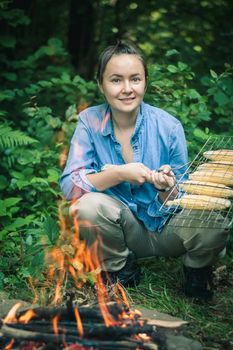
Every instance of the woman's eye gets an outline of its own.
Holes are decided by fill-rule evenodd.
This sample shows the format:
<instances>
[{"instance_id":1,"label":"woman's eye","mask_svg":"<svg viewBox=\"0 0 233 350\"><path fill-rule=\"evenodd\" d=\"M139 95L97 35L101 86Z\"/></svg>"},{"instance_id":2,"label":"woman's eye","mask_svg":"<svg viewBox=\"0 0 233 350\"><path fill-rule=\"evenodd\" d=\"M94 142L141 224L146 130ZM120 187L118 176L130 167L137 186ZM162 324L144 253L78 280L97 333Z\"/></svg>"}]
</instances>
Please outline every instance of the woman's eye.
<instances>
[{"instance_id":1,"label":"woman's eye","mask_svg":"<svg viewBox=\"0 0 233 350\"><path fill-rule=\"evenodd\" d=\"M120 79L119 78L116 78L112 79L112 82L115 83L119 83L120 81Z\"/></svg>"},{"instance_id":2,"label":"woman's eye","mask_svg":"<svg viewBox=\"0 0 233 350\"><path fill-rule=\"evenodd\" d=\"M131 80L133 80L133 82L137 82L141 81L140 77L135 77Z\"/></svg>"}]
</instances>

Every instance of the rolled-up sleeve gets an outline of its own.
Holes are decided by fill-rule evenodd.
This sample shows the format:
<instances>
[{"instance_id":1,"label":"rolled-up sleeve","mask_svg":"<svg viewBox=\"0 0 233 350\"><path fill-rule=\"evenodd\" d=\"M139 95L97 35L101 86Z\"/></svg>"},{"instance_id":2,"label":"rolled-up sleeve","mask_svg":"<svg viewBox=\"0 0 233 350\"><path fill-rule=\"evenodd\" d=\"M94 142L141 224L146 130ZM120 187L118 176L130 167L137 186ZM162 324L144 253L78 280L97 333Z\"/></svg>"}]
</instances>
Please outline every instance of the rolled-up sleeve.
<instances>
[{"instance_id":1,"label":"rolled-up sleeve","mask_svg":"<svg viewBox=\"0 0 233 350\"><path fill-rule=\"evenodd\" d=\"M88 192L94 192L98 190L87 179L86 175L91 173L95 173L99 170L97 166L95 148L94 148L90 131L87 125L83 122L80 116L76 129L72 138L66 165L60 179L60 183L61 189L66 199L69 200L80 198L84 194Z\"/></svg>"}]
</instances>

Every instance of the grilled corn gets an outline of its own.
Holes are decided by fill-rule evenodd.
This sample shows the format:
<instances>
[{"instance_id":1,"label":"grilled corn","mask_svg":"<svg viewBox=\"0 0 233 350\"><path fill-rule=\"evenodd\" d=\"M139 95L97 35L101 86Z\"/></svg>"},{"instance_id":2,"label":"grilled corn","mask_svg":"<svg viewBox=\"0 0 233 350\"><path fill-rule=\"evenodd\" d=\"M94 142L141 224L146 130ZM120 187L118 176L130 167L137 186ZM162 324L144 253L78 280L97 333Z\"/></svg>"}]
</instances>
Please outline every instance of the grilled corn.
<instances>
[{"instance_id":1,"label":"grilled corn","mask_svg":"<svg viewBox=\"0 0 233 350\"><path fill-rule=\"evenodd\" d=\"M228 186L233 186L233 174L231 171L217 170L211 170L207 169L209 170L198 170L193 173L189 175L190 180L206 182L210 182L227 185Z\"/></svg>"},{"instance_id":2,"label":"grilled corn","mask_svg":"<svg viewBox=\"0 0 233 350\"><path fill-rule=\"evenodd\" d=\"M233 161L233 150L228 150L222 149L224 150L212 150L204 152L203 154L205 158L215 161L228 161L232 163Z\"/></svg>"},{"instance_id":3,"label":"grilled corn","mask_svg":"<svg viewBox=\"0 0 233 350\"><path fill-rule=\"evenodd\" d=\"M230 200L222 198L215 197L203 195L193 195L189 194L191 195L186 195L178 199L170 200L165 203L166 206L179 206L183 208L189 209L200 210L208 210L206 211L215 210L223 210L229 208L231 204Z\"/></svg>"},{"instance_id":4,"label":"grilled corn","mask_svg":"<svg viewBox=\"0 0 233 350\"><path fill-rule=\"evenodd\" d=\"M200 164L197 168L197 170L222 170L226 172L232 172L233 174L233 163L224 161L219 161L217 162L211 162Z\"/></svg>"},{"instance_id":5,"label":"grilled corn","mask_svg":"<svg viewBox=\"0 0 233 350\"><path fill-rule=\"evenodd\" d=\"M191 181L187 181L180 184L180 187L186 191L187 193L194 194L206 195L216 197L223 197L221 198L233 197L233 189L230 188L222 184L215 183L211 182Z\"/></svg>"}]
</instances>

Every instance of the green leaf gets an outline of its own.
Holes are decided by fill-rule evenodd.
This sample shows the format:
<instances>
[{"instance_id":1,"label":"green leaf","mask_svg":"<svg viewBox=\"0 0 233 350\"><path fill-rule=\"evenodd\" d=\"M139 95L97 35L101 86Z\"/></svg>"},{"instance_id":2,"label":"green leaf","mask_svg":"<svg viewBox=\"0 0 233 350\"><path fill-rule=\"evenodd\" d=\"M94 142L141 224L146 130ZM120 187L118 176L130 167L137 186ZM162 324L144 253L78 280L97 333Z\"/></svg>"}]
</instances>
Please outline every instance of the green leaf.
<instances>
[{"instance_id":1,"label":"green leaf","mask_svg":"<svg viewBox=\"0 0 233 350\"><path fill-rule=\"evenodd\" d=\"M199 138L201 140L207 140L209 136L209 135L206 134L203 130L199 128L195 128L194 131L194 133L193 133L195 137Z\"/></svg>"},{"instance_id":2,"label":"green leaf","mask_svg":"<svg viewBox=\"0 0 233 350\"><path fill-rule=\"evenodd\" d=\"M5 47L8 48L14 48L16 44L16 42L15 38L14 38L10 36L1 36L0 39L0 44Z\"/></svg>"},{"instance_id":3,"label":"green leaf","mask_svg":"<svg viewBox=\"0 0 233 350\"><path fill-rule=\"evenodd\" d=\"M47 217L45 221L43 226L44 230L45 235L46 234L50 241L53 246L56 242L59 236L59 227L57 223L53 218L49 217Z\"/></svg>"},{"instance_id":4,"label":"green leaf","mask_svg":"<svg viewBox=\"0 0 233 350\"><path fill-rule=\"evenodd\" d=\"M215 79L219 78L218 77L217 73L215 71L211 69L210 70L210 75Z\"/></svg>"},{"instance_id":5,"label":"green leaf","mask_svg":"<svg viewBox=\"0 0 233 350\"><path fill-rule=\"evenodd\" d=\"M33 184L38 183L42 183L48 185L48 181L46 179L38 177L35 177L31 179L30 183Z\"/></svg>"},{"instance_id":6,"label":"green leaf","mask_svg":"<svg viewBox=\"0 0 233 350\"><path fill-rule=\"evenodd\" d=\"M33 235L28 235L26 239L26 244L29 246L31 246L33 241L32 236Z\"/></svg>"},{"instance_id":7,"label":"green leaf","mask_svg":"<svg viewBox=\"0 0 233 350\"><path fill-rule=\"evenodd\" d=\"M38 141L30 137L24 133L18 130L13 130L7 123L4 123L0 124L0 147L4 149L7 148L21 146L30 144L34 143Z\"/></svg>"},{"instance_id":8,"label":"green leaf","mask_svg":"<svg viewBox=\"0 0 233 350\"><path fill-rule=\"evenodd\" d=\"M67 121L77 120L77 108L76 104L72 104L74 105L69 106L65 113L65 114Z\"/></svg>"},{"instance_id":9,"label":"green leaf","mask_svg":"<svg viewBox=\"0 0 233 350\"><path fill-rule=\"evenodd\" d=\"M61 79L62 79L64 83L71 83L71 79L70 75L66 72L65 72L61 75Z\"/></svg>"},{"instance_id":10,"label":"green leaf","mask_svg":"<svg viewBox=\"0 0 233 350\"><path fill-rule=\"evenodd\" d=\"M31 272L30 274L29 268L25 267L22 267L20 270L20 276L24 277L25 278L31 277Z\"/></svg>"},{"instance_id":11,"label":"green leaf","mask_svg":"<svg viewBox=\"0 0 233 350\"><path fill-rule=\"evenodd\" d=\"M12 215L10 214L14 214L20 211L20 207L14 206L15 207L10 207L9 209L9 213L10 215L8 215L9 217Z\"/></svg>"},{"instance_id":12,"label":"green leaf","mask_svg":"<svg viewBox=\"0 0 233 350\"><path fill-rule=\"evenodd\" d=\"M25 175L21 172L20 172L13 170L11 172L11 176L17 179L24 180L25 179Z\"/></svg>"},{"instance_id":13,"label":"green leaf","mask_svg":"<svg viewBox=\"0 0 233 350\"><path fill-rule=\"evenodd\" d=\"M176 66L172 65L168 65L167 68L168 71L172 73L176 73L178 70Z\"/></svg>"},{"instance_id":14,"label":"green leaf","mask_svg":"<svg viewBox=\"0 0 233 350\"><path fill-rule=\"evenodd\" d=\"M60 175L58 171L54 169L49 169L47 170L48 174L49 175L47 180L50 182L58 182Z\"/></svg>"},{"instance_id":15,"label":"green leaf","mask_svg":"<svg viewBox=\"0 0 233 350\"><path fill-rule=\"evenodd\" d=\"M3 228L9 232L13 231L17 230L16 231L24 226L26 226L32 221L28 219L28 217L24 218L16 218L14 222L9 225L8 225Z\"/></svg>"},{"instance_id":16,"label":"green leaf","mask_svg":"<svg viewBox=\"0 0 233 350\"><path fill-rule=\"evenodd\" d=\"M178 63L178 67L180 71L183 71L187 69L188 67L188 65L184 63L179 61Z\"/></svg>"},{"instance_id":17,"label":"green leaf","mask_svg":"<svg viewBox=\"0 0 233 350\"><path fill-rule=\"evenodd\" d=\"M191 99L199 99L201 97L199 93L194 89L191 89L187 90L187 96Z\"/></svg>"},{"instance_id":18,"label":"green leaf","mask_svg":"<svg viewBox=\"0 0 233 350\"><path fill-rule=\"evenodd\" d=\"M0 101L8 100L10 101L11 99L12 101L15 96L15 92L11 90L3 90L5 91L1 91L0 94Z\"/></svg>"},{"instance_id":19,"label":"green leaf","mask_svg":"<svg viewBox=\"0 0 233 350\"><path fill-rule=\"evenodd\" d=\"M12 197L4 199L4 204L6 208L12 207L13 206L22 200L22 198L18 197Z\"/></svg>"},{"instance_id":20,"label":"green leaf","mask_svg":"<svg viewBox=\"0 0 233 350\"><path fill-rule=\"evenodd\" d=\"M17 180L16 184L17 188L21 190L21 189L30 185L30 182L25 180Z\"/></svg>"},{"instance_id":21,"label":"green leaf","mask_svg":"<svg viewBox=\"0 0 233 350\"><path fill-rule=\"evenodd\" d=\"M175 49L170 49L172 50L168 50L165 55L166 57L175 56L173 55L178 55L179 53L180 52Z\"/></svg>"},{"instance_id":22,"label":"green leaf","mask_svg":"<svg viewBox=\"0 0 233 350\"><path fill-rule=\"evenodd\" d=\"M53 85L52 82L48 81L39 81L38 84L39 85L42 87L46 87L44 88L48 87L48 88L52 86Z\"/></svg>"},{"instance_id":23,"label":"green leaf","mask_svg":"<svg viewBox=\"0 0 233 350\"><path fill-rule=\"evenodd\" d=\"M17 75L15 73L9 72L5 72L1 74L3 77L10 81L16 81L17 79Z\"/></svg>"},{"instance_id":24,"label":"green leaf","mask_svg":"<svg viewBox=\"0 0 233 350\"><path fill-rule=\"evenodd\" d=\"M4 216L7 215L6 206L5 208L4 201L2 200L0 200L0 216Z\"/></svg>"},{"instance_id":25,"label":"green leaf","mask_svg":"<svg viewBox=\"0 0 233 350\"><path fill-rule=\"evenodd\" d=\"M226 105L229 101L230 100L226 94L221 91L219 91L215 94L214 95L214 99L218 104L220 106Z\"/></svg>"},{"instance_id":26,"label":"green leaf","mask_svg":"<svg viewBox=\"0 0 233 350\"><path fill-rule=\"evenodd\" d=\"M41 273L41 271L44 265L45 257L44 258L44 253L43 251L35 255L31 261L30 272L33 277L37 277L38 279L38 273L42 274Z\"/></svg>"},{"instance_id":27,"label":"green leaf","mask_svg":"<svg viewBox=\"0 0 233 350\"><path fill-rule=\"evenodd\" d=\"M8 180L7 179L4 175L0 175L0 190L2 190L6 188L7 188L8 184Z\"/></svg>"}]
</instances>

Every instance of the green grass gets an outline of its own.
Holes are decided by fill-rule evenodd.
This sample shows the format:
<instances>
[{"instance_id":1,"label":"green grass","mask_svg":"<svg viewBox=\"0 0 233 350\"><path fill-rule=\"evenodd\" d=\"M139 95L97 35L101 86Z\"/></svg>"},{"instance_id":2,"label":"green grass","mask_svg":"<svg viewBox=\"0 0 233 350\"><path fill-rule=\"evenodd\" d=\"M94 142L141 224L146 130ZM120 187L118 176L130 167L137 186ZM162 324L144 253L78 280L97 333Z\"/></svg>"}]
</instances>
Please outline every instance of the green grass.
<instances>
[{"instance_id":1,"label":"green grass","mask_svg":"<svg viewBox=\"0 0 233 350\"><path fill-rule=\"evenodd\" d=\"M183 279L182 270L182 265L180 259L169 259L161 258L146 260L141 262L142 272L142 280L139 286L134 289L132 288L127 290L130 300L135 304L169 314L182 319L188 321L188 326L186 326L183 334L199 341L202 345L204 350L233 350L233 258L227 257L217 264L214 281L215 285L215 292L213 300L209 303L199 304L190 299L185 297L182 291L182 283Z\"/></svg>"}]
</instances>

